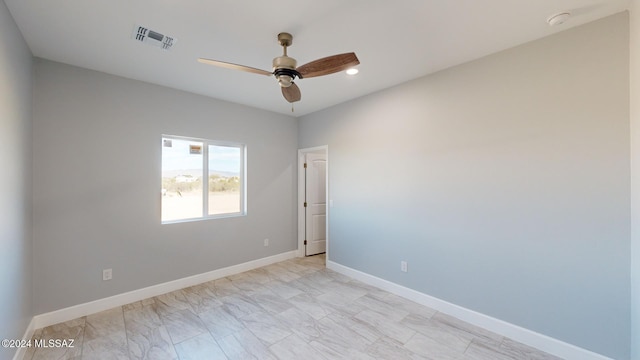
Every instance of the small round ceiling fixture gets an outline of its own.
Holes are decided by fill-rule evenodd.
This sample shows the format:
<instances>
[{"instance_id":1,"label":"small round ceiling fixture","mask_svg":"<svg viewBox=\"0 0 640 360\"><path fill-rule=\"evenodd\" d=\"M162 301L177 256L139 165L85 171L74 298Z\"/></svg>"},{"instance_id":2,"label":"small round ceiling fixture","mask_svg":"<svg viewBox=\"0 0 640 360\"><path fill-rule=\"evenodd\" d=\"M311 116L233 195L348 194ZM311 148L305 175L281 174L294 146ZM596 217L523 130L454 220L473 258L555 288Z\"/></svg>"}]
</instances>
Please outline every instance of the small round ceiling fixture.
<instances>
[{"instance_id":1,"label":"small round ceiling fixture","mask_svg":"<svg viewBox=\"0 0 640 360\"><path fill-rule=\"evenodd\" d=\"M547 20L547 23L551 26L555 26L563 24L564 22L568 20L571 15L569 12L562 12L550 16Z\"/></svg>"},{"instance_id":2,"label":"small round ceiling fixture","mask_svg":"<svg viewBox=\"0 0 640 360\"><path fill-rule=\"evenodd\" d=\"M358 74L359 70L356 68L351 68L346 70L346 74L350 75L354 75Z\"/></svg>"}]
</instances>

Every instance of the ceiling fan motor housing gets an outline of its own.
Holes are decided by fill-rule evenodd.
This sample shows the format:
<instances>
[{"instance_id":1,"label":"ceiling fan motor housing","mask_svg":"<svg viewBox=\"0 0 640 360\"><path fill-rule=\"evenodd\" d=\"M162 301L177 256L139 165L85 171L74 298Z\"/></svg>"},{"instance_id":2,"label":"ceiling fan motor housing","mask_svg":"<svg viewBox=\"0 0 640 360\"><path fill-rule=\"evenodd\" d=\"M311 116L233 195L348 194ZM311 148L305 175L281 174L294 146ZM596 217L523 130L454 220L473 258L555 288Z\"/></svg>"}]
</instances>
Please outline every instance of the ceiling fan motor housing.
<instances>
[{"instance_id":1,"label":"ceiling fan motor housing","mask_svg":"<svg viewBox=\"0 0 640 360\"><path fill-rule=\"evenodd\" d=\"M300 78L300 74L296 70L297 65L297 61L293 58L289 57L285 55L273 59L273 73L278 80L278 82L281 87L289 87L292 83L296 76Z\"/></svg>"}]
</instances>

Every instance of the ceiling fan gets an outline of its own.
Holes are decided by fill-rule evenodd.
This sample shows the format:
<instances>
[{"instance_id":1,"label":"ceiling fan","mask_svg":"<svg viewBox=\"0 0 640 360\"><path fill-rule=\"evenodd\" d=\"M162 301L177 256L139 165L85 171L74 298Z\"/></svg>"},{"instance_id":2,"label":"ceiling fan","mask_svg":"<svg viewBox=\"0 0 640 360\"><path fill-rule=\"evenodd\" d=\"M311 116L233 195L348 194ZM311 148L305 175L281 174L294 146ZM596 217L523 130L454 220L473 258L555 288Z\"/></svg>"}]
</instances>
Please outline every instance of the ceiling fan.
<instances>
[{"instance_id":1,"label":"ceiling fan","mask_svg":"<svg viewBox=\"0 0 640 360\"><path fill-rule=\"evenodd\" d=\"M283 55L273 59L273 71L268 71L251 67L215 60L203 58L198 59L199 62L216 66L248 72L266 76L274 75L281 87L282 94L287 101L291 103L300 101L301 97L301 93L299 88L294 81L296 77L300 79L327 75L348 69L360 63L354 52L334 55L312 61L297 68L297 62L294 58L287 56L287 47L292 45L293 36L288 33L284 32L277 35L278 41L283 48Z\"/></svg>"}]
</instances>

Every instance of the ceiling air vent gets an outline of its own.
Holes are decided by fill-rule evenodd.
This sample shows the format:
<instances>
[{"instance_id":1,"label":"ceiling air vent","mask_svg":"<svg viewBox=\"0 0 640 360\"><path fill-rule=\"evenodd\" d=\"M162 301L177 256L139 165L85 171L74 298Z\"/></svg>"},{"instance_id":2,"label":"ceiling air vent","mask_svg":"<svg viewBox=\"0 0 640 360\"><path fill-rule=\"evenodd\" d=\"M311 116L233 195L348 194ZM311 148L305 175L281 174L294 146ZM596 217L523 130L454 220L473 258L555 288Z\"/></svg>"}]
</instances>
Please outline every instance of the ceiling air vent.
<instances>
[{"instance_id":1,"label":"ceiling air vent","mask_svg":"<svg viewBox=\"0 0 640 360\"><path fill-rule=\"evenodd\" d=\"M175 38L161 34L161 33L151 30L144 26L136 25L133 32L132 37L135 40L167 50L171 49L177 40Z\"/></svg>"}]
</instances>

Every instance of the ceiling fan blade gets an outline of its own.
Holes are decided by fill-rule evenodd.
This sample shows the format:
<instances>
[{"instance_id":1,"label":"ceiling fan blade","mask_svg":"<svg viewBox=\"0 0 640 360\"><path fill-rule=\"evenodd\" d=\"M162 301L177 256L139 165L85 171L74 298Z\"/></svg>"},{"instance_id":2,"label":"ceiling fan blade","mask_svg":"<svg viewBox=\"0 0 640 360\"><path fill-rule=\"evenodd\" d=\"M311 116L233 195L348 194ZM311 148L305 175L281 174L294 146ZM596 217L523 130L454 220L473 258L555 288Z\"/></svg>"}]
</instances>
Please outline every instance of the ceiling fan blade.
<instances>
[{"instance_id":1,"label":"ceiling fan blade","mask_svg":"<svg viewBox=\"0 0 640 360\"><path fill-rule=\"evenodd\" d=\"M348 53L340 54L327 57L310 62L301 66L296 69L300 74L301 79L326 75L341 71L357 65L360 63L354 52Z\"/></svg>"},{"instance_id":2,"label":"ceiling fan blade","mask_svg":"<svg viewBox=\"0 0 640 360\"><path fill-rule=\"evenodd\" d=\"M211 65L222 67L230 69L243 71L257 74L270 76L273 73L268 71L251 67L236 64L225 62L210 59L202 58L198 58L198 62Z\"/></svg>"},{"instance_id":3,"label":"ceiling fan blade","mask_svg":"<svg viewBox=\"0 0 640 360\"><path fill-rule=\"evenodd\" d=\"M299 87L294 83L293 83L288 87L281 87L283 96L287 101L291 103L296 102L301 100L301 93Z\"/></svg>"}]
</instances>

